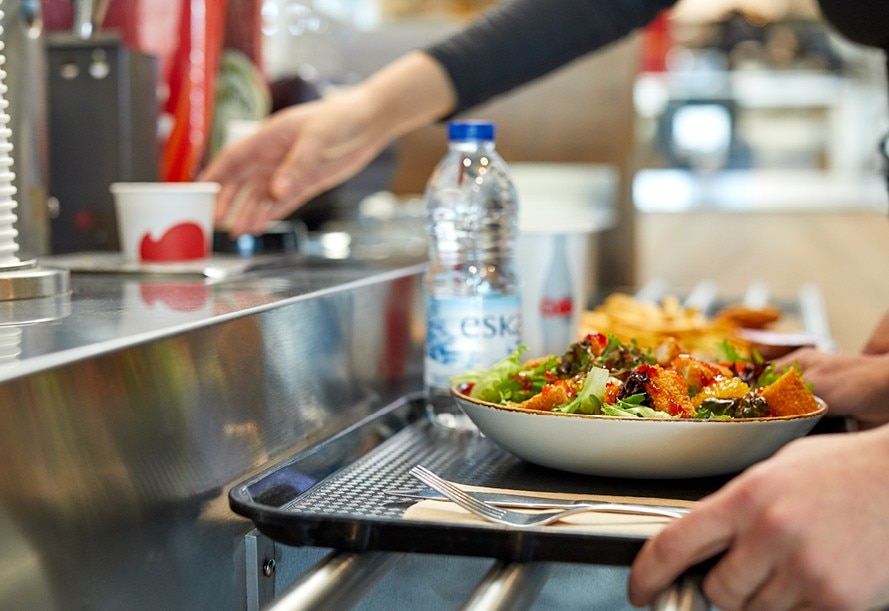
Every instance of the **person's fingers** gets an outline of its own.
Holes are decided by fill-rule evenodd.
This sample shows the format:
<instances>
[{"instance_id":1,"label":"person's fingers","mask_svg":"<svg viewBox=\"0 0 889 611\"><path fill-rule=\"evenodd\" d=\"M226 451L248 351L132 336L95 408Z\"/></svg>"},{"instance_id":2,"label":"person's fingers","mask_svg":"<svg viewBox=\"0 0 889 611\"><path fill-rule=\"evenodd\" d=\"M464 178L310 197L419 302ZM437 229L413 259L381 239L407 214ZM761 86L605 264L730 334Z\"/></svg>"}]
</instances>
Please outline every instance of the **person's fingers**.
<instances>
[{"instance_id":1,"label":"person's fingers","mask_svg":"<svg viewBox=\"0 0 889 611\"><path fill-rule=\"evenodd\" d=\"M856 554L859 546L852 544L837 555L832 555L820 546L825 542L826 537L818 537L817 542L801 528L799 535L784 542L775 542L778 553L773 552L775 569L770 577L749 597L745 608L753 610L762 609L813 609L848 610L886 608L877 601L886 596L873 597L873 591L856 582L862 571L837 562L836 558L850 558Z\"/></svg>"},{"instance_id":2,"label":"person's fingers","mask_svg":"<svg viewBox=\"0 0 889 611\"><path fill-rule=\"evenodd\" d=\"M702 589L710 603L720 609L733 609L746 608L748 600L752 597L771 579L776 563L780 563L780 552L777 560L775 551L781 549L782 542L780 533L765 532L768 527L761 529L757 521L748 532L736 532L730 549L708 573L702 583Z\"/></svg>"},{"instance_id":3,"label":"person's fingers","mask_svg":"<svg viewBox=\"0 0 889 611\"><path fill-rule=\"evenodd\" d=\"M199 180L206 181L226 181L251 167L252 163L266 154L269 149L267 142L268 138L263 128L237 141L227 144L211 159L207 165L199 174Z\"/></svg>"},{"instance_id":4,"label":"person's fingers","mask_svg":"<svg viewBox=\"0 0 889 611\"><path fill-rule=\"evenodd\" d=\"M254 151L256 147L245 147L245 149L234 148L231 153L224 153L219 157L224 160L217 166L210 165L200 178L221 183L222 187L217 197L214 214L214 222L219 226L224 225L228 226L238 215L236 211L250 207L250 202L258 202L268 197L268 184L269 178L277 164L274 151L266 150L255 154L249 161L232 162L242 157L244 150Z\"/></svg>"},{"instance_id":5,"label":"person's fingers","mask_svg":"<svg viewBox=\"0 0 889 611\"><path fill-rule=\"evenodd\" d=\"M320 143L316 144L311 136L306 135L290 148L271 174L269 184L269 192L272 199L277 202L282 209L293 210L306 202L312 197L322 192L323 188L319 185L323 182L325 177L321 168L322 162L318 156L318 151L321 147Z\"/></svg>"},{"instance_id":6,"label":"person's fingers","mask_svg":"<svg viewBox=\"0 0 889 611\"><path fill-rule=\"evenodd\" d=\"M872 333L867 342L862 350L862 354L872 355L889 353L889 313L885 313Z\"/></svg>"},{"instance_id":7,"label":"person's fingers","mask_svg":"<svg viewBox=\"0 0 889 611\"><path fill-rule=\"evenodd\" d=\"M223 182L216 199L214 211L214 223L216 227L227 228L227 220L233 209L236 208L243 197L244 185L238 182Z\"/></svg>"},{"instance_id":8,"label":"person's fingers","mask_svg":"<svg viewBox=\"0 0 889 611\"><path fill-rule=\"evenodd\" d=\"M631 571L628 593L631 603L637 606L650 605L658 595L669 587L690 566L714 556L728 547L734 533L732 524L710 504L700 506L684 517L672 523L645 544L633 563Z\"/></svg>"},{"instance_id":9,"label":"person's fingers","mask_svg":"<svg viewBox=\"0 0 889 611\"><path fill-rule=\"evenodd\" d=\"M255 224L255 219L269 200L268 193L263 184L252 183L245 186L239 193L235 201L228 211L222 222L223 226L228 230L229 234L236 237L245 233L250 233L249 229Z\"/></svg>"},{"instance_id":10,"label":"person's fingers","mask_svg":"<svg viewBox=\"0 0 889 611\"><path fill-rule=\"evenodd\" d=\"M771 575L747 601L745 608L751 611L762 610L770 610L780 611L800 608L805 599L805 593L801 591L799 581L785 571Z\"/></svg>"},{"instance_id":11,"label":"person's fingers","mask_svg":"<svg viewBox=\"0 0 889 611\"><path fill-rule=\"evenodd\" d=\"M369 143L357 140L349 140L338 144L327 139L320 139L315 133L305 132L301 138L288 149L282 160L275 168L271 175L269 189L272 199L276 201L282 211L290 212L301 206L311 199L346 181L368 165L385 145L385 141Z\"/></svg>"},{"instance_id":12,"label":"person's fingers","mask_svg":"<svg viewBox=\"0 0 889 611\"><path fill-rule=\"evenodd\" d=\"M803 368L813 348L806 347L797 349L783 356L773 360L773 364L779 371L790 367L796 364Z\"/></svg>"},{"instance_id":13,"label":"person's fingers","mask_svg":"<svg viewBox=\"0 0 889 611\"><path fill-rule=\"evenodd\" d=\"M761 563L755 565L755 571L750 571L743 568L739 571L729 567L738 563L732 561L728 562L724 558L710 570L703 581L701 588L708 601L717 608L726 610L746 608L746 603L770 577L769 569Z\"/></svg>"},{"instance_id":14,"label":"person's fingers","mask_svg":"<svg viewBox=\"0 0 889 611\"><path fill-rule=\"evenodd\" d=\"M255 188L242 193L242 197L237 206L231 209L225 221L229 233L233 236L262 233L257 228L265 229L265 224L260 221L265 218L265 211L273 205L268 196L267 190Z\"/></svg>"},{"instance_id":15,"label":"person's fingers","mask_svg":"<svg viewBox=\"0 0 889 611\"><path fill-rule=\"evenodd\" d=\"M286 216L286 212L282 211L278 203L270 200L265 200L257 207L253 208L253 213L246 222L243 232L256 235L263 233L272 222Z\"/></svg>"}]
</instances>

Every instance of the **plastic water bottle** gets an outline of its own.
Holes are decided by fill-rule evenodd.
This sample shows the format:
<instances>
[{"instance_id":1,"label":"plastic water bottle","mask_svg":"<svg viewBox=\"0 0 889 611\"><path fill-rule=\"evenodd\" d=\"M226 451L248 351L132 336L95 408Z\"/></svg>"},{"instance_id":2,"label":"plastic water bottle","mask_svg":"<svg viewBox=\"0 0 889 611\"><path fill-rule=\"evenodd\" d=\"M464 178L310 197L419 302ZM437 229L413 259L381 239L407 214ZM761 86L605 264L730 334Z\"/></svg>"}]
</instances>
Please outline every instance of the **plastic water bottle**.
<instances>
[{"instance_id":1,"label":"plastic water bottle","mask_svg":"<svg viewBox=\"0 0 889 611\"><path fill-rule=\"evenodd\" d=\"M425 191L426 229L429 245L429 264L426 276L426 313L427 333L425 363L425 386L428 414L436 425L447 428L472 430L473 426L450 395L451 377L475 369L487 367L515 351L521 340L520 299L514 252L518 228L518 208L517 195L507 165L495 149L493 123L479 122L453 122L448 125L449 150L431 175Z\"/></svg>"}]
</instances>

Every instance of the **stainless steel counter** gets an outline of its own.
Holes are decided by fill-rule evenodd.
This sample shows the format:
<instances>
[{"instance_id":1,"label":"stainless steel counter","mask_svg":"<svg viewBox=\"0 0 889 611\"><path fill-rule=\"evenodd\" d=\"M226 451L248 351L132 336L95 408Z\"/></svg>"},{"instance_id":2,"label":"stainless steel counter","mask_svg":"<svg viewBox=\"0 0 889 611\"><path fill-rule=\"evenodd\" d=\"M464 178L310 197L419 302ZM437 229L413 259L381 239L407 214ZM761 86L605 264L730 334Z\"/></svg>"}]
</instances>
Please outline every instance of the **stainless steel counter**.
<instances>
[{"instance_id":1,"label":"stainless steel counter","mask_svg":"<svg viewBox=\"0 0 889 611\"><path fill-rule=\"evenodd\" d=\"M0 333L6 349L0 380L0 609L217 609L245 607L244 542L251 525L230 512L224 495L233 481L286 454L311 445L355 423L375 409L420 387L423 331L419 291L422 263L366 262L294 259L223 280L189 277L72 273L72 295L6 304ZM338 457L318 457L334 465Z\"/></svg>"},{"instance_id":2,"label":"stainless steel counter","mask_svg":"<svg viewBox=\"0 0 889 611\"><path fill-rule=\"evenodd\" d=\"M421 273L416 260L364 262L298 256L262 259L262 264L252 268L236 263L234 259L218 255L220 264L208 268L220 270L217 278L203 276L200 266L192 273L77 273L79 269L88 267L69 256L40 258L43 267L71 267L73 294L36 299L0 302L0 326L18 328L20 354L6 352L4 360L0 360L0 381L135 345L195 330L242 316L253 315L297 301L314 298L319 293L338 291L353 284L405 273ZM96 269L107 269L109 265L95 264ZM251 273L239 273L241 266Z\"/></svg>"}]
</instances>

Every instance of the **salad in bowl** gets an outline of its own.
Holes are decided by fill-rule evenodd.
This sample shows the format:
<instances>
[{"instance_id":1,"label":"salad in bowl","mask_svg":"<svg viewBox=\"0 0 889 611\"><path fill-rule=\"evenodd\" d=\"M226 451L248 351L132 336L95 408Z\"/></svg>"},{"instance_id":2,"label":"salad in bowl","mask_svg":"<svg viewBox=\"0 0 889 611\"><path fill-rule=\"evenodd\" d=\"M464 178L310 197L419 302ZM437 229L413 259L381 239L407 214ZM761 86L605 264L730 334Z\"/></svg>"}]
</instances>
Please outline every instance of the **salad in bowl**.
<instances>
[{"instance_id":1,"label":"salad in bowl","mask_svg":"<svg viewBox=\"0 0 889 611\"><path fill-rule=\"evenodd\" d=\"M527 349L523 346L488 369L468 372L452 380L458 393L477 400L521 409L569 414L655 418L755 418L789 416L816 412L821 407L795 366L779 372L771 363L756 357L744 358L728 341L721 344L724 359L715 363L683 353L677 342L667 340L653 349L641 347L634 342L621 342L616 336L592 332L570 346L562 356L553 355L522 363L521 355Z\"/></svg>"},{"instance_id":2,"label":"salad in bowl","mask_svg":"<svg viewBox=\"0 0 889 611\"><path fill-rule=\"evenodd\" d=\"M565 353L522 362L523 347L485 370L470 371L453 379L452 396L483 434L506 450L530 462L552 468L594 475L646 478L697 477L736 472L768 456L796 437L807 434L828 409L825 403L814 395L795 366L782 370L755 356L745 359L728 342L722 346L723 358L712 362L686 354L670 339L652 349L593 332L569 347Z\"/></svg>"}]
</instances>

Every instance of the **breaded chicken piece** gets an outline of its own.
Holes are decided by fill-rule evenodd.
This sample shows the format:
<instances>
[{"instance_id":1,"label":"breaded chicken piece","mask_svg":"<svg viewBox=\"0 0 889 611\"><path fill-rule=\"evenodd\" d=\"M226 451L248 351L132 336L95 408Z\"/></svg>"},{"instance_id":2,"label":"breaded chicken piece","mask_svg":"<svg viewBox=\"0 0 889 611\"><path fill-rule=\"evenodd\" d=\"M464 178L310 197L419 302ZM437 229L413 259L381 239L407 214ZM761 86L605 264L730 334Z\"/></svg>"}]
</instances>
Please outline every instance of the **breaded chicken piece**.
<instances>
[{"instance_id":1,"label":"breaded chicken piece","mask_svg":"<svg viewBox=\"0 0 889 611\"><path fill-rule=\"evenodd\" d=\"M820 406L803 381L797 369L791 368L776 381L763 389L760 394L768 403L770 416L784 416L808 414L816 411Z\"/></svg>"},{"instance_id":2,"label":"breaded chicken piece","mask_svg":"<svg viewBox=\"0 0 889 611\"><path fill-rule=\"evenodd\" d=\"M688 417L693 416L695 411L688 394L689 389L688 384L682 376L672 369L667 369L657 366L652 366L649 370L649 382L646 387L650 402L652 408L675 416Z\"/></svg>"},{"instance_id":3,"label":"breaded chicken piece","mask_svg":"<svg viewBox=\"0 0 889 611\"><path fill-rule=\"evenodd\" d=\"M535 395L523 402L518 404L517 407L528 410L539 411L552 411L554 407L567 403L570 397L564 384L550 384L543 387L540 393Z\"/></svg>"}]
</instances>

